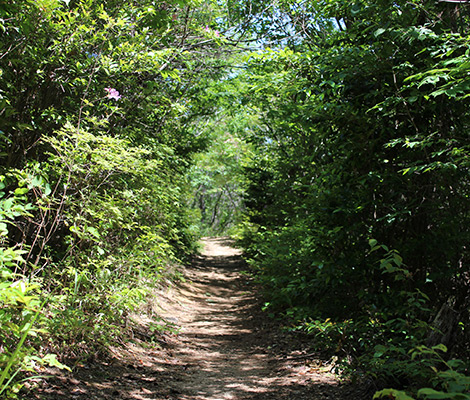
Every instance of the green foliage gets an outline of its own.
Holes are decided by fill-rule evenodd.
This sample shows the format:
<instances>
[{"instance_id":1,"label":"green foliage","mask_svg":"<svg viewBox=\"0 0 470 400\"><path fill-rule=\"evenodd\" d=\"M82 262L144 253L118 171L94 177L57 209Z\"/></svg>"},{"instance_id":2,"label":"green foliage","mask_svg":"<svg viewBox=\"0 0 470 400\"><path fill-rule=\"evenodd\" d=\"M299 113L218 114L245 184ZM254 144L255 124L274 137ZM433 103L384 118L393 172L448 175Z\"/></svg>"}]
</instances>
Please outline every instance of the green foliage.
<instances>
[{"instance_id":1,"label":"green foliage","mask_svg":"<svg viewBox=\"0 0 470 400\"><path fill-rule=\"evenodd\" d=\"M0 144L0 207L1 313L1 365L0 391L10 391L28 366L38 362L44 348L56 350L63 357L92 357L119 341L132 327L130 313L146 301L151 286L162 280L178 279L177 266L195 249L192 212L186 204L190 192L186 177L194 153L204 149L207 141L194 130L197 120L210 113L211 107L199 99L211 79L222 74L217 54L224 39L214 19L221 7L213 2L171 0L166 2L141 1L124 6L116 2L38 0L0 4ZM43 362L56 363L50 355ZM41 309L42 298L49 299ZM33 319L40 328L31 327Z\"/></svg>"},{"instance_id":2,"label":"green foliage","mask_svg":"<svg viewBox=\"0 0 470 400\"><path fill-rule=\"evenodd\" d=\"M260 124L246 133L253 146L253 161L246 169L246 230L243 240L249 261L266 289L267 301L271 309L293 318L293 326L302 326L346 362L346 370L370 376L383 385L392 384L399 389L418 381L424 385L431 379L428 366L422 368L408 357L408 351L427 341L431 328L429 324L443 303L450 302L457 316L442 334L440 340L449 340L460 357L467 359L469 339L458 328L458 323L468 326L468 285L464 271L468 259L469 217L467 160L468 91L466 78L468 51L465 23L469 20L468 7L442 3L392 2L322 2L309 5L293 1L275 3L259 1L254 8L257 17L268 21L277 14L284 25L283 31L277 24L277 47L268 48L246 57L244 101L258 111ZM243 7L235 1L233 9L239 21L243 18ZM260 23L255 28L272 38L270 28Z\"/></svg>"},{"instance_id":3,"label":"green foliage","mask_svg":"<svg viewBox=\"0 0 470 400\"><path fill-rule=\"evenodd\" d=\"M416 381L426 387L436 363L435 348L420 350L425 358L409 357L409 351L426 342L430 322L442 303L450 303L458 316L443 336L468 358L468 336L454 325L468 325L468 248L470 220L468 165L468 8L464 5L409 1L342 2L254 1L207 2L172 0L160 3L147 0L131 3L45 0L12 2L0 5L0 232L2 347L3 372L0 379L4 391L12 389L17 371L26 369L25 357L39 357L29 344L33 334L50 339L52 347L78 357L101 350L117 339L130 311L146 299L146 285L175 273L174 266L194 250L196 234L230 233L241 220L246 256L266 290L268 308L288 316L295 326L308 331L346 363L342 367L401 388ZM419 393L430 398L464 398L466 381L459 369L455 374L441 374L442 383ZM49 316L50 335L31 326L45 315ZM238 56L247 42L261 50ZM390 390L382 394L406 399L404 392ZM47 295L49 301L42 310L40 299Z\"/></svg>"},{"instance_id":4,"label":"green foliage","mask_svg":"<svg viewBox=\"0 0 470 400\"><path fill-rule=\"evenodd\" d=\"M440 345L430 348L424 346L420 346L410 352L412 361L420 358L426 365L417 364L421 370L428 369L427 373L432 375L430 380L435 388L422 388L417 391L417 398L428 399L467 399L470 397L468 393L470 388L470 377L461 372L464 370L465 364L460 360L452 360L446 361L440 353L448 351L444 345ZM374 396L374 399L384 397L398 399L414 399L403 392L393 389L385 389L377 392Z\"/></svg>"},{"instance_id":5,"label":"green foliage","mask_svg":"<svg viewBox=\"0 0 470 400\"><path fill-rule=\"evenodd\" d=\"M229 83L225 82L215 89L220 92L219 106L226 115L216 115L217 120L211 120L207 121L204 131L211 143L204 153L197 154L194 158L194 163L189 173L189 178L192 188L192 207L197 210L200 218L198 231L204 236L233 234L242 217L243 207L242 200L245 188L245 181L242 168L250 162L251 152L250 147L244 140L240 133L246 130L254 123L253 118L247 111L231 115L227 109L231 106L223 103L232 96L236 96L237 86L231 87Z\"/></svg>"},{"instance_id":6,"label":"green foliage","mask_svg":"<svg viewBox=\"0 0 470 400\"><path fill-rule=\"evenodd\" d=\"M73 254L79 251L76 261L83 263L88 256L101 257L123 251L125 246L129 246L129 254L131 263L144 256L143 251L144 247L148 254L155 253L154 262L158 268L159 255L162 259L170 259L171 251L168 241L174 235L172 213L178 200L178 190L169 183L176 178L165 162L167 158L172 156L171 149L162 147L158 159L155 154L149 160L150 150L133 146L129 141L103 135L97 136L85 131L76 132L73 127L67 127L56 136L46 140L53 148L49 161L49 167L57 179L63 192L66 223L71 234L65 238L68 242L68 252ZM148 265L148 260L142 264Z\"/></svg>"},{"instance_id":7,"label":"green foliage","mask_svg":"<svg viewBox=\"0 0 470 400\"><path fill-rule=\"evenodd\" d=\"M42 310L44 303L40 298L41 288L39 284L32 282L24 276L16 272L25 261L23 257L27 251L16 246L7 247L8 225L12 225L15 218L22 216L29 215L34 206L27 202L26 195L30 189L21 185L8 192L5 185L14 177L18 179L18 174L10 174L9 178L1 175L0 184L2 191L0 195L0 206L1 210L0 219L0 322L1 328L0 333L0 371L0 396L7 398L15 398L24 380L20 379L25 371L36 372L37 365L48 365L63 368L68 368L59 363L53 354L47 354L43 356L34 355L35 349L31 342L34 337L45 331L41 328L37 328L38 324L44 326L45 322Z\"/></svg>"},{"instance_id":8,"label":"green foliage","mask_svg":"<svg viewBox=\"0 0 470 400\"><path fill-rule=\"evenodd\" d=\"M390 398L398 400L414 400L412 397L408 396L405 392L393 389L385 389L381 391L376 393L376 395L374 395L374 399L383 397L388 396L386 397Z\"/></svg>"}]
</instances>

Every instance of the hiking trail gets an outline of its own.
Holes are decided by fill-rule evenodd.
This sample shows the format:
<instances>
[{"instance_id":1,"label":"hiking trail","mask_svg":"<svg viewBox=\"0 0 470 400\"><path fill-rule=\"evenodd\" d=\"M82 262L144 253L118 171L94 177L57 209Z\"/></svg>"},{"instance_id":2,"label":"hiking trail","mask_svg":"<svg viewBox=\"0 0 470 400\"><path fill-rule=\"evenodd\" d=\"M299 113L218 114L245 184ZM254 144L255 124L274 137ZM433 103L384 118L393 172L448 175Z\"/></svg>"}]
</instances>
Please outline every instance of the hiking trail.
<instances>
[{"instance_id":1,"label":"hiking trail","mask_svg":"<svg viewBox=\"0 0 470 400\"><path fill-rule=\"evenodd\" d=\"M169 399L180 400L254 400L258 399L283 400L326 400L355 399L357 390L346 385L340 385L329 364L311 354L308 342L279 329L279 325L262 312L256 286L246 273L240 250L232 248L232 242L226 238L205 238L203 254L195 258L191 267L184 269L184 283L157 291L153 305L155 313L178 333L152 335L150 331L135 332L134 340L119 349L114 349L114 356L109 360L81 366L68 375L59 374L30 398L47 399L112 399L157 400ZM151 322L142 317L142 326L150 326Z\"/></svg>"}]
</instances>

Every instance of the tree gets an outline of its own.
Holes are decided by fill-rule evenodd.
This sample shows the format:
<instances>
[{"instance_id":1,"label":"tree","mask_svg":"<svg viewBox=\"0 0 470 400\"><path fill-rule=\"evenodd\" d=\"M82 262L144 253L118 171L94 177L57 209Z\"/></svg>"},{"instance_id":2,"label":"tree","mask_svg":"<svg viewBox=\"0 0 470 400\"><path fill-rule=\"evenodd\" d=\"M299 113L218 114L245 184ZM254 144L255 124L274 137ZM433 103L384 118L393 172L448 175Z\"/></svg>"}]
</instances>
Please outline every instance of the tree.
<instances>
[{"instance_id":1,"label":"tree","mask_svg":"<svg viewBox=\"0 0 470 400\"><path fill-rule=\"evenodd\" d=\"M3 373L0 379L0 391L13 395L12 386L25 366L26 356L40 354L41 342L32 341L31 320L52 331L52 346L62 346L59 353L82 357L92 347L93 353L101 351L123 333L121 327L130 310L145 299L144 280L148 282L172 274L173 266L195 249L195 235L190 231L191 217L185 202L187 195L185 182L192 155L206 146L206 140L190 129L196 118L210 110L200 108L197 99L209 79L220 75L219 49L222 38L214 22L218 7L215 2L179 1L158 2L146 0L127 2L79 0L75 1L44 0L7 2L0 4L0 139L2 146L0 171L1 237L0 261L2 266L0 293L3 345L0 356ZM25 346L15 351L14 341L21 338ZM43 299L48 299L47 307L40 309ZM48 312L48 320L35 316ZM26 293L31 296L29 304L25 304ZM24 289L22 294L14 288L19 285Z\"/></svg>"},{"instance_id":2,"label":"tree","mask_svg":"<svg viewBox=\"0 0 470 400\"><path fill-rule=\"evenodd\" d=\"M311 6L290 2L270 4L271 19L279 13L289 26L288 33L276 48L253 56L247 69L253 88L245 96L259 108L263 128L252 132L257 145L255 163L248 171L248 211L252 224L247 243L254 264L269 289L272 304L301 320L333 318L338 321L353 317L358 320L393 321L407 331L395 318L410 322L414 318L429 319L428 310L408 306L415 300L429 298L434 316L443 302L450 302L457 312L465 313L467 286L463 275L468 239L467 167L460 155L466 155L467 89L463 77L467 69L462 42L468 7L461 5L458 20L445 3L378 2L321 2ZM362 324L361 344L353 345L356 350L377 344L373 339L367 344L366 336L374 337L378 333L366 333ZM305 29L293 22L307 20L309 15L321 15ZM415 330L409 347L424 339L425 331ZM392 342L399 339L387 331L386 336Z\"/></svg>"}]
</instances>

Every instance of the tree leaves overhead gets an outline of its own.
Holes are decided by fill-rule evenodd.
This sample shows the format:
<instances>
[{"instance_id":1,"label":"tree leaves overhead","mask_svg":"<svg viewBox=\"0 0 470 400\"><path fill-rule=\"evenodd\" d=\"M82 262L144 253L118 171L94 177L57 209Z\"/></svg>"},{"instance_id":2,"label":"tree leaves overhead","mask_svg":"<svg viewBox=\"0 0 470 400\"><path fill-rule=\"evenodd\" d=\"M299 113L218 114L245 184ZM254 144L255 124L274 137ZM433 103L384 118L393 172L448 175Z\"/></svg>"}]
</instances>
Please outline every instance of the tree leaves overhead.
<instances>
[{"instance_id":1,"label":"tree leaves overhead","mask_svg":"<svg viewBox=\"0 0 470 400\"><path fill-rule=\"evenodd\" d=\"M329 331L337 353L371 375L418 381L430 375L406 358L407 351L426 338L427 323L445 303L454 308L464 325L468 323L469 199L468 159L469 92L468 5L426 1L345 1L249 0L207 1L186 0L150 1L27 0L0 4L0 237L4 299L11 295L16 274L33 282L38 297L43 289L61 297L51 309L51 325L59 343L78 343L103 331L100 343L112 341L122 315L123 296L131 307L143 296L139 278L162 275L173 264L193 250L196 233L235 232L235 223L242 221L247 255L270 296L269 304L321 338ZM464 351L469 338L453 321L453 335L442 334L451 352ZM21 314L5 299L0 317L6 323L26 324ZM7 361L14 353L13 344L17 331L2 333ZM79 331L63 329L68 325L87 327Z\"/></svg>"},{"instance_id":2,"label":"tree leaves overhead","mask_svg":"<svg viewBox=\"0 0 470 400\"><path fill-rule=\"evenodd\" d=\"M465 314L464 323L468 325L468 284L462 274L468 259L469 217L467 162L468 155L468 42L466 25L469 21L469 5L426 2L384 2L328 1L309 3L293 2L257 3L256 10L273 10L269 17L274 21L275 11L282 15L281 22L288 21L289 29L273 48L258 52L248 59L245 79L251 86L245 93L248 103L259 110L261 127L250 132L256 155L246 174L249 182L246 203L250 222L247 226L245 241L252 264L267 288L271 306L300 321L329 318L385 321L398 315L406 321L416 312L426 320L445 302ZM353 359L366 349L363 337L377 335L377 326L367 328L359 321L357 327L363 335L346 354ZM376 252L370 253L367 244L370 238L384 245L386 254L380 260ZM409 331L409 347L424 339L423 331ZM432 310L414 309L403 304L418 304L429 297ZM265 35L277 26L275 21L272 27L255 26ZM308 20L301 30L291 17L296 12L296 21ZM374 357L369 365L366 352L362 359L373 369ZM389 344L398 339L389 332ZM459 340L467 343L469 338L462 334ZM457 339L452 344L460 349Z\"/></svg>"}]
</instances>

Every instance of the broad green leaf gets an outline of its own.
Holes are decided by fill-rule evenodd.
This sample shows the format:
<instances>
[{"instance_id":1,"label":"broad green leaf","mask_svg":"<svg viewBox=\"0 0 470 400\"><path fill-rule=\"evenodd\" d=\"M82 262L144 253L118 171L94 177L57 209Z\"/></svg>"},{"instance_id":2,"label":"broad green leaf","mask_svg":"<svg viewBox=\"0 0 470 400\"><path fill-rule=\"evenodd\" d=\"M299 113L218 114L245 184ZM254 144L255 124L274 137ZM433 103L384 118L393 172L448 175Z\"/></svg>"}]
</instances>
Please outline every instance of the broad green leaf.
<instances>
[{"instance_id":1,"label":"broad green leaf","mask_svg":"<svg viewBox=\"0 0 470 400\"><path fill-rule=\"evenodd\" d=\"M401 400L415 400L415 399L411 397L404 392L393 389L385 389L375 393L375 394L372 399L377 399L381 398L386 397L390 399Z\"/></svg>"},{"instance_id":2,"label":"broad green leaf","mask_svg":"<svg viewBox=\"0 0 470 400\"><path fill-rule=\"evenodd\" d=\"M25 194L30 190L26 187L24 188L19 188L15 189L14 193L16 196L20 196Z\"/></svg>"},{"instance_id":3,"label":"broad green leaf","mask_svg":"<svg viewBox=\"0 0 470 400\"><path fill-rule=\"evenodd\" d=\"M450 393L441 392L430 388L423 388L418 391L418 396L422 396L427 399L447 399L462 400L466 400L470 399L470 395L462 393L454 393L456 392Z\"/></svg>"}]
</instances>

